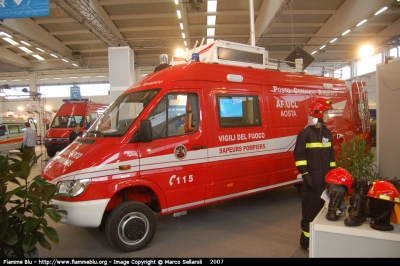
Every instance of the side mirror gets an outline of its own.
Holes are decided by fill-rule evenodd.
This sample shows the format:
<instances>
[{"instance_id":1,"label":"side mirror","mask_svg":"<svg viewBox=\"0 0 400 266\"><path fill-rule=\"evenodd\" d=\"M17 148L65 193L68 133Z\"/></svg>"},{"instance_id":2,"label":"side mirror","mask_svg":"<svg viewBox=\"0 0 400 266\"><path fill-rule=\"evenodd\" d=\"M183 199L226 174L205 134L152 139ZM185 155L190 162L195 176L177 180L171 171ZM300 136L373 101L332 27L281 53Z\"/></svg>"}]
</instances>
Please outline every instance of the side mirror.
<instances>
[{"instance_id":1,"label":"side mirror","mask_svg":"<svg viewBox=\"0 0 400 266\"><path fill-rule=\"evenodd\" d=\"M141 120L140 123L139 133L140 139L143 142L151 142L152 140L152 126L150 120L146 119L147 120Z\"/></svg>"}]
</instances>

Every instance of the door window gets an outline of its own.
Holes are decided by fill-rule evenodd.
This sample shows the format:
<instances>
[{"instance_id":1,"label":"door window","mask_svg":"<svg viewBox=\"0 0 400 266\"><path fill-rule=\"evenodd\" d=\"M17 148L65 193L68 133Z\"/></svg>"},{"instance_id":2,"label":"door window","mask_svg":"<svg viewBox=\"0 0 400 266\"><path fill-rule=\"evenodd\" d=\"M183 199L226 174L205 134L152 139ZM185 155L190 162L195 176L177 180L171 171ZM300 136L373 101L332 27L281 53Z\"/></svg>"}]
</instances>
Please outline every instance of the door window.
<instances>
[{"instance_id":1,"label":"door window","mask_svg":"<svg viewBox=\"0 0 400 266\"><path fill-rule=\"evenodd\" d=\"M199 124L199 110L198 95L193 93L176 93L165 95L148 118L151 122L152 128L153 139L158 139L181 135L190 134L198 130Z\"/></svg>"}]
</instances>

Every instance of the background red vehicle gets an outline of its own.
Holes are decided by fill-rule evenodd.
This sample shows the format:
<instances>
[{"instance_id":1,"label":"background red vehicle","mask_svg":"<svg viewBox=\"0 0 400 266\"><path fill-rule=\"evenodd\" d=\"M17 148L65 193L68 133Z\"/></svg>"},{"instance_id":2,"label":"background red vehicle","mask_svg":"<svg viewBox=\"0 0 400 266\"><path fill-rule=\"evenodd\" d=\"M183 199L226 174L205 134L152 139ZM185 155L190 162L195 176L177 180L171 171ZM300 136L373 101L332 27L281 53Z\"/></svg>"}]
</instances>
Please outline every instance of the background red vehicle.
<instances>
[{"instance_id":1,"label":"background red vehicle","mask_svg":"<svg viewBox=\"0 0 400 266\"><path fill-rule=\"evenodd\" d=\"M65 99L63 104L57 112L51 123L50 128L47 130L45 138L45 145L48 157L54 157L57 152L63 150L68 144L69 136L76 124L81 124L81 131L86 131L90 126L107 107L109 105L91 102L87 99L73 100Z\"/></svg>"}]
</instances>

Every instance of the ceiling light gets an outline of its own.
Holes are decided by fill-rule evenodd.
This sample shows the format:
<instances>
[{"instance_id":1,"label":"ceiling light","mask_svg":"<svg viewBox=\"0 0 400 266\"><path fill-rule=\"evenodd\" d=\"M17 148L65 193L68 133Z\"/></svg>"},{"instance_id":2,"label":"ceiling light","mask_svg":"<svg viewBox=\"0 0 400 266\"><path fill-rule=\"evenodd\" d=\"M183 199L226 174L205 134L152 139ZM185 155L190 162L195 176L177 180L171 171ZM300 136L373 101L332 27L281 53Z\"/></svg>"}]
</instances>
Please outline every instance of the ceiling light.
<instances>
[{"instance_id":1,"label":"ceiling light","mask_svg":"<svg viewBox=\"0 0 400 266\"><path fill-rule=\"evenodd\" d=\"M207 12L216 12L217 6L217 1L207 1Z\"/></svg>"},{"instance_id":2,"label":"ceiling light","mask_svg":"<svg viewBox=\"0 0 400 266\"><path fill-rule=\"evenodd\" d=\"M38 47L36 47L36 49L42 52L44 52L46 51Z\"/></svg>"},{"instance_id":3,"label":"ceiling light","mask_svg":"<svg viewBox=\"0 0 400 266\"><path fill-rule=\"evenodd\" d=\"M75 76L71 76L71 77L68 78L74 79L79 78Z\"/></svg>"},{"instance_id":4,"label":"ceiling light","mask_svg":"<svg viewBox=\"0 0 400 266\"><path fill-rule=\"evenodd\" d=\"M207 36L214 36L215 34L215 28L207 28Z\"/></svg>"},{"instance_id":5,"label":"ceiling light","mask_svg":"<svg viewBox=\"0 0 400 266\"><path fill-rule=\"evenodd\" d=\"M18 48L27 53L31 53L33 52L29 49L25 47L18 47Z\"/></svg>"},{"instance_id":6,"label":"ceiling light","mask_svg":"<svg viewBox=\"0 0 400 266\"><path fill-rule=\"evenodd\" d=\"M343 35L341 36L345 35L351 31L349 28L348 30L347 30L341 34Z\"/></svg>"},{"instance_id":7,"label":"ceiling light","mask_svg":"<svg viewBox=\"0 0 400 266\"><path fill-rule=\"evenodd\" d=\"M180 10L177 10L177 15L180 20L181 18L181 14Z\"/></svg>"},{"instance_id":8,"label":"ceiling light","mask_svg":"<svg viewBox=\"0 0 400 266\"><path fill-rule=\"evenodd\" d=\"M357 27L363 24L368 20L366 19L363 20L356 25Z\"/></svg>"},{"instance_id":9,"label":"ceiling light","mask_svg":"<svg viewBox=\"0 0 400 266\"><path fill-rule=\"evenodd\" d=\"M338 39L336 38L333 39L329 42L332 43L336 41Z\"/></svg>"},{"instance_id":10,"label":"ceiling light","mask_svg":"<svg viewBox=\"0 0 400 266\"><path fill-rule=\"evenodd\" d=\"M8 34L2 31L1 30L0 35L3 35L7 37L11 38L11 35Z\"/></svg>"},{"instance_id":11,"label":"ceiling light","mask_svg":"<svg viewBox=\"0 0 400 266\"><path fill-rule=\"evenodd\" d=\"M207 16L207 25L215 25L216 21L216 16Z\"/></svg>"},{"instance_id":12,"label":"ceiling light","mask_svg":"<svg viewBox=\"0 0 400 266\"><path fill-rule=\"evenodd\" d=\"M319 48L320 50L326 47L326 45L324 45Z\"/></svg>"},{"instance_id":13,"label":"ceiling light","mask_svg":"<svg viewBox=\"0 0 400 266\"><path fill-rule=\"evenodd\" d=\"M72 63L72 65L78 67L78 64L74 63Z\"/></svg>"},{"instance_id":14,"label":"ceiling light","mask_svg":"<svg viewBox=\"0 0 400 266\"><path fill-rule=\"evenodd\" d=\"M63 78L57 77L56 77L52 79L58 80Z\"/></svg>"},{"instance_id":15,"label":"ceiling light","mask_svg":"<svg viewBox=\"0 0 400 266\"><path fill-rule=\"evenodd\" d=\"M39 55L35 54L33 55L31 55L39 60L46 60L44 58Z\"/></svg>"},{"instance_id":16,"label":"ceiling light","mask_svg":"<svg viewBox=\"0 0 400 266\"><path fill-rule=\"evenodd\" d=\"M187 45L187 43L185 39L184 44L186 47Z\"/></svg>"},{"instance_id":17,"label":"ceiling light","mask_svg":"<svg viewBox=\"0 0 400 266\"><path fill-rule=\"evenodd\" d=\"M13 45L17 45L19 44L12 39L10 38L4 38L2 39Z\"/></svg>"},{"instance_id":18,"label":"ceiling light","mask_svg":"<svg viewBox=\"0 0 400 266\"><path fill-rule=\"evenodd\" d=\"M374 50L372 46L368 45L365 45L361 46L358 52L358 55L362 58L367 58L371 56Z\"/></svg>"},{"instance_id":19,"label":"ceiling light","mask_svg":"<svg viewBox=\"0 0 400 266\"><path fill-rule=\"evenodd\" d=\"M312 55L318 52L316 51L314 51L310 54Z\"/></svg>"},{"instance_id":20,"label":"ceiling light","mask_svg":"<svg viewBox=\"0 0 400 266\"><path fill-rule=\"evenodd\" d=\"M183 29L183 23L180 23L180 27L182 31Z\"/></svg>"},{"instance_id":21,"label":"ceiling light","mask_svg":"<svg viewBox=\"0 0 400 266\"><path fill-rule=\"evenodd\" d=\"M65 62L69 62L69 61L63 58L61 60Z\"/></svg>"},{"instance_id":22,"label":"ceiling light","mask_svg":"<svg viewBox=\"0 0 400 266\"><path fill-rule=\"evenodd\" d=\"M42 78L39 80L48 80L48 78Z\"/></svg>"},{"instance_id":23,"label":"ceiling light","mask_svg":"<svg viewBox=\"0 0 400 266\"><path fill-rule=\"evenodd\" d=\"M182 36L185 40L185 34L186 33L182 32Z\"/></svg>"},{"instance_id":24,"label":"ceiling light","mask_svg":"<svg viewBox=\"0 0 400 266\"><path fill-rule=\"evenodd\" d=\"M387 9L386 5L385 7L384 7L375 13L374 15L377 15L381 13Z\"/></svg>"},{"instance_id":25,"label":"ceiling light","mask_svg":"<svg viewBox=\"0 0 400 266\"><path fill-rule=\"evenodd\" d=\"M21 81L21 79L13 79L15 80L11 80L14 81Z\"/></svg>"},{"instance_id":26,"label":"ceiling light","mask_svg":"<svg viewBox=\"0 0 400 266\"><path fill-rule=\"evenodd\" d=\"M100 78L102 77L104 77L106 76L98 75L100 76L95 76Z\"/></svg>"},{"instance_id":27,"label":"ceiling light","mask_svg":"<svg viewBox=\"0 0 400 266\"><path fill-rule=\"evenodd\" d=\"M82 76L82 78L90 78L92 76Z\"/></svg>"},{"instance_id":28,"label":"ceiling light","mask_svg":"<svg viewBox=\"0 0 400 266\"><path fill-rule=\"evenodd\" d=\"M28 46L30 46L32 45L27 42L22 40L20 42Z\"/></svg>"},{"instance_id":29,"label":"ceiling light","mask_svg":"<svg viewBox=\"0 0 400 266\"><path fill-rule=\"evenodd\" d=\"M214 41L214 38L207 38L207 44L208 44Z\"/></svg>"},{"instance_id":30,"label":"ceiling light","mask_svg":"<svg viewBox=\"0 0 400 266\"><path fill-rule=\"evenodd\" d=\"M58 58L58 56L53 54L49 54L53 57Z\"/></svg>"},{"instance_id":31,"label":"ceiling light","mask_svg":"<svg viewBox=\"0 0 400 266\"><path fill-rule=\"evenodd\" d=\"M177 48L175 51L175 55L178 56L183 56L184 55L184 51L180 48Z\"/></svg>"},{"instance_id":32,"label":"ceiling light","mask_svg":"<svg viewBox=\"0 0 400 266\"><path fill-rule=\"evenodd\" d=\"M174 0L176 5L178 5L178 0Z\"/></svg>"}]
</instances>

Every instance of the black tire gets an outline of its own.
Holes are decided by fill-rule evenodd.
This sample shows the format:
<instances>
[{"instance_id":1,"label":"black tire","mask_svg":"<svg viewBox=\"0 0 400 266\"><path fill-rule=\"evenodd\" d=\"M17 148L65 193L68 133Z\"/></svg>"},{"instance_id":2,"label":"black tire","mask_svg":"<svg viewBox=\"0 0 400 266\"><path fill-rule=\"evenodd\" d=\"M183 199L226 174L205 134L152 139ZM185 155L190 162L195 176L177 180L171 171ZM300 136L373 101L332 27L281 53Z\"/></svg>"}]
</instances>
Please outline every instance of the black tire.
<instances>
[{"instance_id":1,"label":"black tire","mask_svg":"<svg viewBox=\"0 0 400 266\"><path fill-rule=\"evenodd\" d=\"M57 154L55 153L57 152L53 151L47 149L47 154L49 157L53 157Z\"/></svg>"},{"instance_id":2,"label":"black tire","mask_svg":"<svg viewBox=\"0 0 400 266\"><path fill-rule=\"evenodd\" d=\"M122 252L130 252L140 250L146 247L152 240L155 234L156 228L156 224L155 217L151 209L147 206L141 203L132 201L128 201L121 204L112 211L107 219L105 230L108 240L113 247Z\"/></svg>"}]
</instances>

